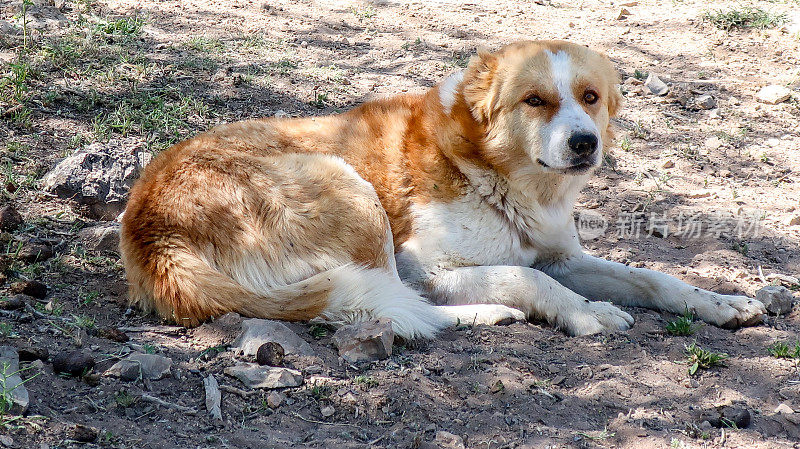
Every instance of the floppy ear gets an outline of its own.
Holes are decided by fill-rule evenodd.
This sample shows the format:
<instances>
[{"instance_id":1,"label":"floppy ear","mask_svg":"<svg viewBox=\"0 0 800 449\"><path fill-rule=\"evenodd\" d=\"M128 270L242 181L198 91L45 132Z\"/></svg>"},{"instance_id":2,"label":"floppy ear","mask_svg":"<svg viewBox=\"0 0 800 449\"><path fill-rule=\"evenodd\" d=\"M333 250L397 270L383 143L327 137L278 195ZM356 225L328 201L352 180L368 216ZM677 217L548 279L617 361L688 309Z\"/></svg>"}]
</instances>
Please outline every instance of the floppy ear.
<instances>
[{"instance_id":1,"label":"floppy ear","mask_svg":"<svg viewBox=\"0 0 800 449\"><path fill-rule=\"evenodd\" d=\"M623 99L622 95L619 88L620 81L620 77L616 69L608 56L602 55L605 63L605 75L607 94L607 105L609 117L613 117L617 115Z\"/></svg>"},{"instance_id":2,"label":"floppy ear","mask_svg":"<svg viewBox=\"0 0 800 449\"><path fill-rule=\"evenodd\" d=\"M476 55L471 57L465 72L463 94L466 102L474 118L481 123L486 123L490 119L497 100L498 94L495 79L498 63L497 56L482 48L478 50Z\"/></svg>"}]
</instances>

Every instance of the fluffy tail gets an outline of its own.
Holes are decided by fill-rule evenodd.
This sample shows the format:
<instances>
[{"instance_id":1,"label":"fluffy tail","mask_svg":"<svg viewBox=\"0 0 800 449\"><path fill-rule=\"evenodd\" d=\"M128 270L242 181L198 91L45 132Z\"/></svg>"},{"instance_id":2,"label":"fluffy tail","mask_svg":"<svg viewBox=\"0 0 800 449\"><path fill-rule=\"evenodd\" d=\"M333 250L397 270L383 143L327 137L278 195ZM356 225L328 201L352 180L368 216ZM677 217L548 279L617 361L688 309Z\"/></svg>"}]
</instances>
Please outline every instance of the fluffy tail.
<instances>
[{"instance_id":1,"label":"fluffy tail","mask_svg":"<svg viewBox=\"0 0 800 449\"><path fill-rule=\"evenodd\" d=\"M133 264L126 262L133 301L145 309L155 309L160 315L190 327L212 317L233 311L251 317L295 321L308 320L318 317L332 322L347 323L383 317L391 319L395 333L405 338L430 338L438 331L449 324L448 318L439 310L402 283L396 275L383 269L363 268L349 264L325 271L298 282L282 286L244 286L228 275L216 269L190 251L179 256L173 248L169 257L156 257L157 261L142 271L136 270Z\"/></svg>"}]
</instances>

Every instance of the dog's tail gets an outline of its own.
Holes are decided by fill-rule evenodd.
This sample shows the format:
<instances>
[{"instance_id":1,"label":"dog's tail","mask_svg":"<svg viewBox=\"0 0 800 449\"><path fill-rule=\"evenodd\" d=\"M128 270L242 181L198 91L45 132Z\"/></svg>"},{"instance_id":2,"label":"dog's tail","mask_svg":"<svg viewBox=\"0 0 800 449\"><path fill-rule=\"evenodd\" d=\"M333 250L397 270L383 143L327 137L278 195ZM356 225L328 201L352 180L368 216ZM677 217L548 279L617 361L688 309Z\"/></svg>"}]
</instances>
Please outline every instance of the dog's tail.
<instances>
[{"instance_id":1,"label":"dog's tail","mask_svg":"<svg viewBox=\"0 0 800 449\"><path fill-rule=\"evenodd\" d=\"M170 248L139 261L132 260L123 242L122 248L131 288L131 301L148 311L154 309L162 316L187 326L193 326L210 318L233 311L251 317L294 321L309 320L318 317L328 321L347 323L384 317L391 319L395 333L405 338L430 338L439 330L449 324L448 318L439 310L402 283L397 275L381 268L364 268L348 264L321 272L304 280L286 285L276 286L250 282L239 282L232 276L217 269L190 249Z\"/></svg>"}]
</instances>

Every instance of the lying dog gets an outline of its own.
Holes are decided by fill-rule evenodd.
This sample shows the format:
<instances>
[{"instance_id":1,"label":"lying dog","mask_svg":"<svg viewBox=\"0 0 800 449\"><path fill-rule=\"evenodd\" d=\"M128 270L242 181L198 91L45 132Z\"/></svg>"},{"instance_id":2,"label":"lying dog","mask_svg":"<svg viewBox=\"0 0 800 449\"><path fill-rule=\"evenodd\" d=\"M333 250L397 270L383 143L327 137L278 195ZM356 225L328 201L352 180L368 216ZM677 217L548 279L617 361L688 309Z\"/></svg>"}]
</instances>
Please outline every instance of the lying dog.
<instances>
[{"instance_id":1,"label":"lying dog","mask_svg":"<svg viewBox=\"0 0 800 449\"><path fill-rule=\"evenodd\" d=\"M398 334L408 338L432 336L438 329L458 322L487 323L527 318L542 319L573 335L628 329L633 317L609 302L681 313L688 307L699 319L721 326L751 325L761 319L764 304L743 296L727 296L695 288L665 274L611 262L582 253L573 218L573 203L594 168L600 164L603 147L611 142L609 120L619 108L618 75L606 57L576 44L551 41L514 43L494 53L479 52L464 71L453 75L423 95L407 95L368 103L341 115L301 119L263 119L224 125L176 145L158 156L147 168L133 189L123 220L121 248L133 303L188 326L233 310L247 316L289 320L323 319L343 322L388 316Z\"/></svg>"}]
</instances>

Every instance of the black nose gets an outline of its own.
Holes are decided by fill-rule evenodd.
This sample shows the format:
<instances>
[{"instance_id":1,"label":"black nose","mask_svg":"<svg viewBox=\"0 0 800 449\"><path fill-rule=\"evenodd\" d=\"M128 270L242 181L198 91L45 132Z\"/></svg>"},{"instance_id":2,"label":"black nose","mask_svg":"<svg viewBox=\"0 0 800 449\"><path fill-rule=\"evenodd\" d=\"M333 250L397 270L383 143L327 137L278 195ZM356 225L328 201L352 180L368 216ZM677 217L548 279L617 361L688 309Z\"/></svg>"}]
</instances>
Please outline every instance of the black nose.
<instances>
[{"instance_id":1,"label":"black nose","mask_svg":"<svg viewBox=\"0 0 800 449\"><path fill-rule=\"evenodd\" d=\"M589 155L597 149L598 141L597 137L592 133L573 133L568 140L568 145L570 149L578 155L583 156Z\"/></svg>"}]
</instances>

